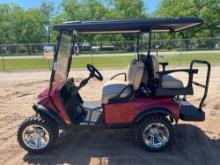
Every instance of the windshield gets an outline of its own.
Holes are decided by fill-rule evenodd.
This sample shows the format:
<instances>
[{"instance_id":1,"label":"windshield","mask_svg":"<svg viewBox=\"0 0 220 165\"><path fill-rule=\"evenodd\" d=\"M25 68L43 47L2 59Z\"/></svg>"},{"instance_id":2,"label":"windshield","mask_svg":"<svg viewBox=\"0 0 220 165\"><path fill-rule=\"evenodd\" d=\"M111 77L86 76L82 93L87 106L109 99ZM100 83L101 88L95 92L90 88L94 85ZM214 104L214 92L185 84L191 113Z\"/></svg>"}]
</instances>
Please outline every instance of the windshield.
<instances>
[{"instance_id":1,"label":"windshield","mask_svg":"<svg viewBox=\"0 0 220 165\"><path fill-rule=\"evenodd\" d=\"M67 71L68 61L71 54L72 43L71 40L72 37L71 36L66 34L62 34L58 52L57 60L55 65L56 69L54 70L56 70L54 79L55 83L59 83L65 81L67 78Z\"/></svg>"}]
</instances>

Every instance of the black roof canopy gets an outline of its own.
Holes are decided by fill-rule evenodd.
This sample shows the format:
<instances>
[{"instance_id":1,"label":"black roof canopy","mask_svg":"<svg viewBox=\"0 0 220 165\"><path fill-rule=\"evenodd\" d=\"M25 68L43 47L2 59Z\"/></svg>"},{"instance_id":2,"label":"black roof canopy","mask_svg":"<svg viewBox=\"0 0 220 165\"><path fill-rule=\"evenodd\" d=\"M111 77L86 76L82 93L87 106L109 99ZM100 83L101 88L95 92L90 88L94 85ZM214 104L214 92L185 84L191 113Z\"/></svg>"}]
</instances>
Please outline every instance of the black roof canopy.
<instances>
[{"instance_id":1,"label":"black roof canopy","mask_svg":"<svg viewBox=\"0 0 220 165\"><path fill-rule=\"evenodd\" d=\"M89 34L110 33L128 33L149 32L149 31L156 32L175 32L186 29L203 24L203 20L199 18L193 17L188 17L186 18L156 18L125 20L116 20L94 21L76 21L68 22L60 24L54 26L54 30L61 31L69 31L67 32L77 31L78 33Z\"/></svg>"}]
</instances>

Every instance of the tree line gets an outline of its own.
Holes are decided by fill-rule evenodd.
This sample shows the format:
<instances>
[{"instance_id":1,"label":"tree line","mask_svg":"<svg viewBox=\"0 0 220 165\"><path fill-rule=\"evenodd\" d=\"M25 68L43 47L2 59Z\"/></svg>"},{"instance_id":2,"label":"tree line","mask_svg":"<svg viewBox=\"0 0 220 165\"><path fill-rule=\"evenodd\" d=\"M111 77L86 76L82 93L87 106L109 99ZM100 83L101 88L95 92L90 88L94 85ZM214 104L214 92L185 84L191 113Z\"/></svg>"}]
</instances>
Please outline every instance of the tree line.
<instances>
[{"instance_id":1,"label":"tree line","mask_svg":"<svg viewBox=\"0 0 220 165\"><path fill-rule=\"evenodd\" d=\"M25 9L14 3L0 4L0 44L15 44L24 43L28 44L35 43L42 43L55 42L56 38L56 32L52 30L52 25L67 21L101 20L114 19L133 19L153 17L178 17L195 16L204 19L205 23L203 26L179 33L173 34L159 34L154 37L158 39L171 38L213 38L220 34L220 0L161 0L159 5L154 13L149 13L147 9L147 4L142 0L88 0L80 1L82 0L63 0L61 4L57 7L53 2L48 0L41 3L40 7ZM112 40L116 41L127 40L131 40L136 36L130 35L101 35L89 36L89 35L79 39L86 41L91 41Z\"/></svg>"}]
</instances>

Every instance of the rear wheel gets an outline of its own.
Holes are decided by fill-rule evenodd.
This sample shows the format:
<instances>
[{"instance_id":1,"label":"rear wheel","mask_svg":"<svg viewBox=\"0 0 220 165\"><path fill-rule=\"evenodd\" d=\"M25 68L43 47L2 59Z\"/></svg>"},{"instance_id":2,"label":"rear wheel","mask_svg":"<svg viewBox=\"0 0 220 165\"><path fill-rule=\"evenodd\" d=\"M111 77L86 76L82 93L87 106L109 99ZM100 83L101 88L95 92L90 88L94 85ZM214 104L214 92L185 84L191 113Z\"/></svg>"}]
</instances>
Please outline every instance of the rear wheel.
<instances>
[{"instance_id":1,"label":"rear wheel","mask_svg":"<svg viewBox=\"0 0 220 165\"><path fill-rule=\"evenodd\" d=\"M151 116L144 118L135 128L135 136L137 143L145 148L146 150L151 151L160 151L166 148L171 142L173 138L173 128L171 123L165 116L161 115L151 115Z\"/></svg>"},{"instance_id":2,"label":"rear wheel","mask_svg":"<svg viewBox=\"0 0 220 165\"><path fill-rule=\"evenodd\" d=\"M26 150L29 152L35 153L39 153L47 150L54 146L56 144L59 134L59 130L57 125L52 119L47 116L43 115L35 115L37 116L30 117L25 120L19 127L17 136L19 144Z\"/></svg>"}]
</instances>

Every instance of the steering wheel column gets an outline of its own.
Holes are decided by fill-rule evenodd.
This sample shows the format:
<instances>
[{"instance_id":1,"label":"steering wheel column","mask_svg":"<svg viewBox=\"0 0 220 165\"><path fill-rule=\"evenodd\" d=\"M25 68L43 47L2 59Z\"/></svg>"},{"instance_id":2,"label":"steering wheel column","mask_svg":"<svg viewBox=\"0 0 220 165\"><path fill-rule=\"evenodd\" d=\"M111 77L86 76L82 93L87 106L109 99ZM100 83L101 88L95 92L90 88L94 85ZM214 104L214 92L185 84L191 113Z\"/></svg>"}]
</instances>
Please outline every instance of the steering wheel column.
<instances>
[{"instance_id":1,"label":"steering wheel column","mask_svg":"<svg viewBox=\"0 0 220 165\"><path fill-rule=\"evenodd\" d=\"M90 73L89 77L86 78L82 80L77 88L78 88L78 90L85 86L91 78L95 78L100 81L104 80L103 79L103 78L102 74L91 64L87 64L87 69L88 69Z\"/></svg>"},{"instance_id":2,"label":"steering wheel column","mask_svg":"<svg viewBox=\"0 0 220 165\"><path fill-rule=\"evenodd\" d=\"M97 80L102 81L103 81L103 77L101 73L91 64L87 64L87 68L90 72L90 74L91 76L96 78Z\"/></svg>"}]
</instances>

